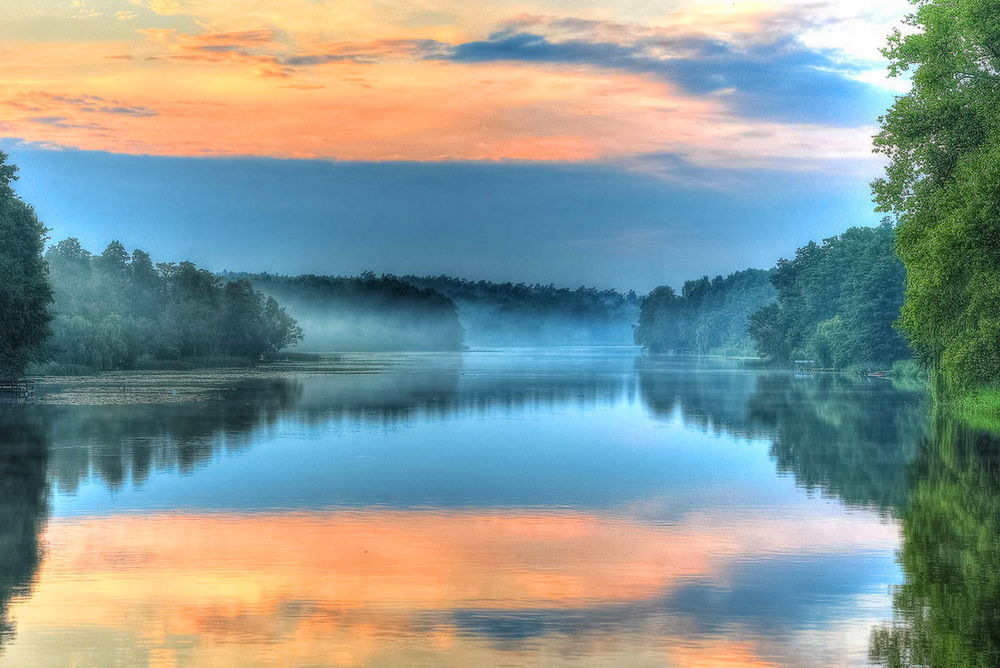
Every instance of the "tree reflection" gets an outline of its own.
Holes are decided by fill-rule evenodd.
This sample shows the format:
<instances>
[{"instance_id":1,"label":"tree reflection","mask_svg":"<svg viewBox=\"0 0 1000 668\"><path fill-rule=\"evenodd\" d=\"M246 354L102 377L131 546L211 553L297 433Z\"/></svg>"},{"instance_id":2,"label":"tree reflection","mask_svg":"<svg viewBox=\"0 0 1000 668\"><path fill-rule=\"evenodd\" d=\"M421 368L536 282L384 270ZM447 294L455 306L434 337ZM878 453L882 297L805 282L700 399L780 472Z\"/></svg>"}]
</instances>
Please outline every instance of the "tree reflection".
<instances>
[{"instance_id":1,"label":"tree reflection","mask_svg":"<svg viewBox=\"0 0 1000 668\"><path fill-rule=\"evenodd\" d=\"M797 485L843 500L847 504L873 508L902 520L902 545L898 557L906 580L893 594L894 619L873 629L869 649L871 662L886 666L1000 667L1000 439L958 424L943 415L929 416L921 393L902 391L883 381L862 381L841 376L800 376L776 371L717 377L640 363L640 389L653 414L668 417L678 414L690 425L735 436L763 435L771 440L770 452L779 470L794 475ZM746 378L752 379L752 391L745 390Z\"/></svg>"},{"instance_id":2,"label":"tree reflection","mask_svg":"<svg viewBox=\"0 0 1000 668\"><path fill-rule=\"evenodd\" d=\"M884 512L894 512L904 507L907 499L909 465L917 456L918 445L927 428L926 410L922 395L897 391L884 381L862 381L833 374L800 378L790 374L760 375L754 392L749 401L749 411L756 423L772 427L770 452L780 472L793 474L799 486L841 499L849 505L875 508Z\"/></svg>"},{"instance_id":3,"label":"tree reflection","mask_svg":"<svg viewBox=\"0 0 1000 668\"><path fill-rule=\"evenodd\" d=\"M812 375L800 377L786 372L761 371L756 374L732 365L715 364L704 367L648 357L637 362L642 397L654 415L668 419L677 413L686 425L711 433L722 433L735 438L766 438L771 441L770 452L780 472L792 474L799 486L841 499L846 503L891 512L904 507L907 495L907 469L927 428L926 411L921 393L898 391L884 381L866 381L835 375Z\"/></svg>"},{"instance_id":4,"label":"tree reflection","mask_svg":"<svg viewBox=\"0 0 1000 668\"><path fill-rule=\"evenodd\" d=\"M246 447L253 433L274 423L282 413L291 409L301 396L301 384L287 378L242 383L219 399L171 404L89 406L35 406L37 415L45 422L54 453L51 465L53 480L63 492L74 492L81 482L95 475L111 490L120 489L126 481L141 485L153 471L175 471L189 473L221 451L236 451Z\"/></svg>"},{"instance_id":5,"label":"tree reflection","mask_svg":"<svg viewBox=\"0 0 1000 668\"><path fill-rule=\"evenodd\" d=\"M12 598L29 594L41 557L39 538L48 516L46 474L48 451L43 423L19 406L0 406L0 644L6 644L13 636L14 628L9 616Z\"/></svg>"},{"instance_id":6,"label":"tree reflection","mask_svg":"<svg viewBox=\"0 0 1000 668\"><path fill-rule=\"evenodd\" d=\"M903 542L900 558L906 580L894 593L895 620L873 630L869 655L873 662L889 667L912 666L983 667L1000 665L1000 439L957 424L938 415L930 438L925 441L919 461L914 465L908 504L903 516Z\"/></svg>"},{"instance_id":7,"label":"tree reflection","mask_svg":"<svg viewBox=\"0 0 1000 668\"><path fill-rule=\"evenodd\" d=\"M751 438L769 435L770 430L752 415L748 401L756 386L757 376L734 363L706 362L702 364L690 358L644 356L637 359L636 366L639 377L639 387L644 401L654 416L669 419L678 413L685 424L710 433L723 433L736 438Z\"/></svg>"}]
</instances>

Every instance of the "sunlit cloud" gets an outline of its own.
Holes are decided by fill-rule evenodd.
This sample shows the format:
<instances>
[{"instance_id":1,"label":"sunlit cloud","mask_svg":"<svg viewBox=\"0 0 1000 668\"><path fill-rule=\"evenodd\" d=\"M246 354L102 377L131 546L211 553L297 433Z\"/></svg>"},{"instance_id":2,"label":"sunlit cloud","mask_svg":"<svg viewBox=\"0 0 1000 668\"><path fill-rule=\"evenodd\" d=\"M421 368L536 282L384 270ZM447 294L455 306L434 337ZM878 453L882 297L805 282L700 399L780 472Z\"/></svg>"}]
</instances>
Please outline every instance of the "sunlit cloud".
<instances>
[{"instance_id":1,"label":"sunlit cloud","mask_svg":"<svg viewBox=\"0 0 1000 668\"><path fill-rule=\"evenodd\" d=\"M93 150L166 155L239 155L346 160L625 160L670 152L696 165L745 168L826 169L869 162L874 116L902 86L883 77L877 48L907 3L767 2L570 3L562 0L473 4L449 0L386 3L244 0L236 5L216 0L121 0L60 2L15 0L0 48L0 104L5 105L5 137ZM21 101L51 96L43 112L17 108ZM57 101L94 97L110 101L88 106ZM101 113L99 124L86 115Z\"/></svg>"}]
</instances>

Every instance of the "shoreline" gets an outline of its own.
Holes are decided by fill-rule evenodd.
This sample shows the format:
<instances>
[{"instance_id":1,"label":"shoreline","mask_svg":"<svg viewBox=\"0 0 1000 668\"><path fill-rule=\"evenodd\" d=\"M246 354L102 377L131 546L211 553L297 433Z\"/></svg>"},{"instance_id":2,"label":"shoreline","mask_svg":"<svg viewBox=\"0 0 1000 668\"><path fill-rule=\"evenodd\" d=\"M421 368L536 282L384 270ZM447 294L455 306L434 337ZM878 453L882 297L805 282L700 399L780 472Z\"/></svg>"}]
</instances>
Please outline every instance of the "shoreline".
<instances>
[{"instance_id":1,"label":"shoreline","mask_svg":"<svg viewBox=\"0 0 1000 668\"><path fill-rule=\"evenodd\" d=\"M143 370L107 371L81 375L31 375L27 377L35 386L35 395L26 400L15 402L37 405L86 406L119 405L167 404L218 400L252 382L291 378L320 374L363 374L380 373L392 364L369 359L343 359L344 355L332 355L321 360L308 362L297 361L268 363L255 367L205 367L182 370Z\"/></svg>"}]
</instances>

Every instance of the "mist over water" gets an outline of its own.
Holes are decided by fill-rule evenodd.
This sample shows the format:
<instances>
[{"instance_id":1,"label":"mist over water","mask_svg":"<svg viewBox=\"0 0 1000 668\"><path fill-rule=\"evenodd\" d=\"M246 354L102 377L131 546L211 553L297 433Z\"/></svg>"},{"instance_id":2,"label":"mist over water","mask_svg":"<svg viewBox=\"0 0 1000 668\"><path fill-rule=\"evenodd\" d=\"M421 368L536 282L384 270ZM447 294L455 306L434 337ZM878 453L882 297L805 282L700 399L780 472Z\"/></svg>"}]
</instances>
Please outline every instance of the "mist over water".
<instances>
[{"instance_id":1,"label":"mist over water","mask_svg":"<svg viewBox=\"0 0 1000 668\"><path fill-rule=\"evenodd\" d=\"M574 290L547 285L531 285L468 280L448 277L380 276L368 272L355 277L319 276L277 276L266 274L223 274L226 279L247 278L260 291L276 298L297 321L305 336L295 349L308 352L349 351L420 351L459 350L465 347L506 346L633 345L633 328L639 317L640 298L632 292L624 295L615 291L581 287Z\"/></svg>"},{"instance_id":2,"label":"mist over water","mask_svg":"<svg viewBox=\"0 0 1000 668\"><path fill-rule=\"evenodd\" d=\"M464 330L467 343L470 347L504 346L632 345L632 328L638 317L638 306L629 305L593 315L573 315L554 313L540 315L530 314L522 315L507 313L495 307L457 301L458 315Z\"/></svg>"}]
</instances>

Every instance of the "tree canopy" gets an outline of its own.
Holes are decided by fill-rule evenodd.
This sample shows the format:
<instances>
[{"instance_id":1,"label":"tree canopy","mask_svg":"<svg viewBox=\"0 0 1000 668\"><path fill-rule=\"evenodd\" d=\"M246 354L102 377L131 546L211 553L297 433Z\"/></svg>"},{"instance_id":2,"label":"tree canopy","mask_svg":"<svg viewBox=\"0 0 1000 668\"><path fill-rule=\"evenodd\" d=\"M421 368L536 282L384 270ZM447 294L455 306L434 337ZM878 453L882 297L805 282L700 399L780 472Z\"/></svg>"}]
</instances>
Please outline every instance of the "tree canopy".
<instances>
[{"instance_id":1,"label":"tree canopy","mask_svg":"<svg viewBox=\"0 0 1000 668\"><path fill-rule=\"evenodd\" d=\"M810 359L825 367L843 368L853 364L884 365L910 356L905 342L893 328L903 297L904 268L893 250L894 232L891 224L885 223L877 228L859 227L852 228L819 244L812 242L798 249L794 259L781 259L770 277L777 291L777 301L755 312L750 319L750 332L762 357L788 363L794 359Z\"/></svg>"},{"instance_id":2,"label":"tree canopy","mask_svg":"<svg viewBox=\"0 0 1000 668\"><path fill-rule=\"evenodd\" d=\"M881 120L881 131L876 138L876 148L890 159L885 176L872 184L879 208L898 216L897 248L907 270L905 299L900 324L919 358L933 368L945 388L958 390L993 382L1000 377L1000 0L918 0L908 20L913 32L893 34L884 52L891 62L890 72L895 75L912 74L912 90L898 99Z\"/></svg>"},{"instance_id":3,"label":"tree canopy","mask_svg":"<svg viewBox=\"0 0 1000 668\"><path fill-rule=\"evenodd\" d=\"M49 333L49 305L52 300L52 291L49 284L47 268L42 257L47 230L37 218L32 208L18 197L12 188L12 182L17 179L16 167L8 163L6 154L0 151L0 377L21 375L30 361L38 356Z\"/></svg>"},{"instance_id":4,"label":"tree canopy","mask_svg":"<svg viewBox=\"0 0 1000 668\"><path fill-rule=\"evenodd\" d=\"M129 254L121 243L113 240L100 255L92 255L73 237L53 245L45 255L55 290L55 314L51 353L56 362L78 365L92 370L129 369L159 361L196 360L223 356L255 362L301 340L302 333L297 324L274 299L263 296L246 281L228 282L190 262L154 264L149 254L139 249Z\"/></svg>"},{"instance_id":5,"label":"tree canopy","mask_svg":"<svg viewBox=\"0 0 1000 668\"><path fill-rule=\"evenodd\" d=\"M773 300L776 293L769 277L771 272L755 269L748 269L725 276L705 277L685 283L679 296L670 286L661 286L655 289L643 300L638 323L634 332L635 342L651 352L672 352L702 354L724 354L745 355L753 353L753 343L747 332L748 316Z\"/></svg>"}]
</instances>

